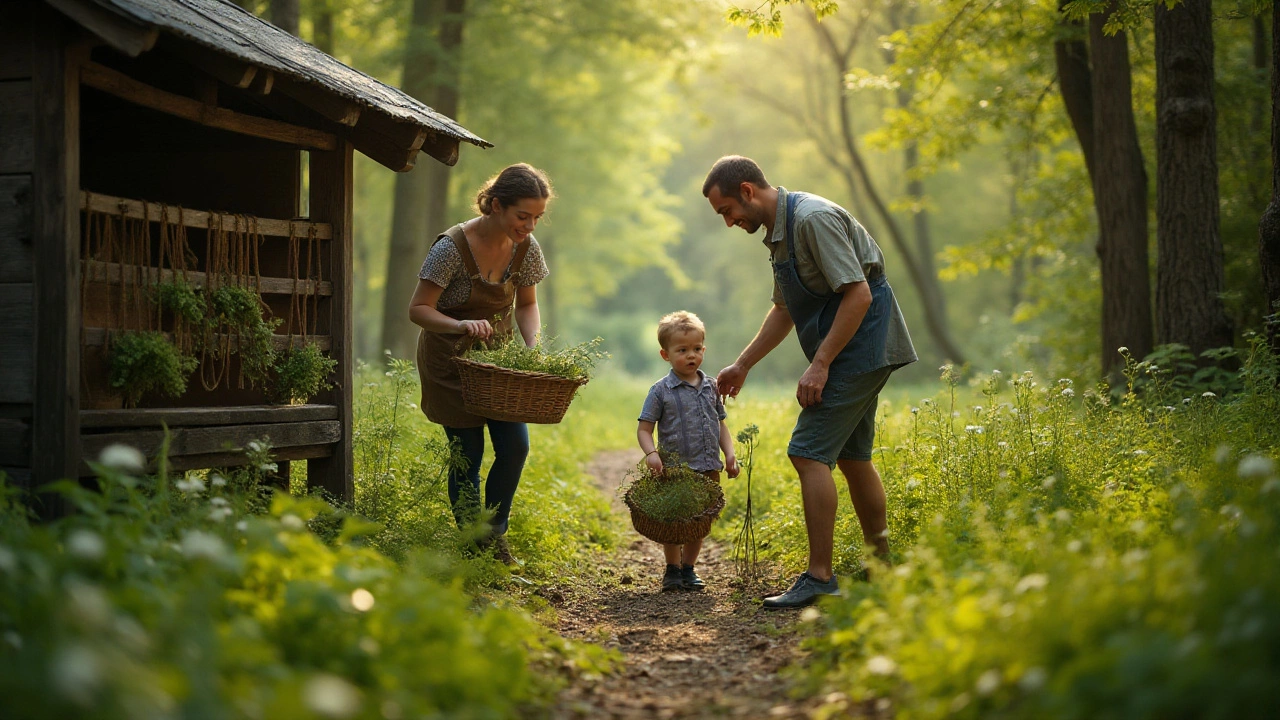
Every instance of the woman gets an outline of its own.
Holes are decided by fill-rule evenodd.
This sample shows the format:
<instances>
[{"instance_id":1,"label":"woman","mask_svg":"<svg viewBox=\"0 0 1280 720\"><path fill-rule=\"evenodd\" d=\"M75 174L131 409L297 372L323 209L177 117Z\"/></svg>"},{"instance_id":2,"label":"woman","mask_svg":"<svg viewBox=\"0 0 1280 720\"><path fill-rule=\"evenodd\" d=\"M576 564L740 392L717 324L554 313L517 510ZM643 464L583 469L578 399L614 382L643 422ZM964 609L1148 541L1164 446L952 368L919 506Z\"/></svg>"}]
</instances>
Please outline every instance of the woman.
<instances>
[{"instance_id":1,"label":"woman","mask_svg":"<svg viewBox=\"0 0 1280 720\"><path fill-rule=\"evenodd\" d=\"M437 237L423 264L409 310L410 319L421 328L416 359L422 386L422 408L428 419L442 425L450 441L459 444L467 466L449 471L448 494L459 526L474 519L474 507L480 496L480 470L484 447L484 429L487 424L495 455L484 489L484 505L494 511L491 533L481 544L493 546L496 557L507 564L515 564L505 537L512 503L529 449L528 429L524 423L499 421L478 416L465 411L458 372L451 358L475 341L505 340L512 332L512 317L526 345L535 345L541 325L535 285L550 274L533 232L553 194L546 175L525 163L505 168L482 186L475 201L480 216L456 225Z\"/></svg>"}]
</instances>

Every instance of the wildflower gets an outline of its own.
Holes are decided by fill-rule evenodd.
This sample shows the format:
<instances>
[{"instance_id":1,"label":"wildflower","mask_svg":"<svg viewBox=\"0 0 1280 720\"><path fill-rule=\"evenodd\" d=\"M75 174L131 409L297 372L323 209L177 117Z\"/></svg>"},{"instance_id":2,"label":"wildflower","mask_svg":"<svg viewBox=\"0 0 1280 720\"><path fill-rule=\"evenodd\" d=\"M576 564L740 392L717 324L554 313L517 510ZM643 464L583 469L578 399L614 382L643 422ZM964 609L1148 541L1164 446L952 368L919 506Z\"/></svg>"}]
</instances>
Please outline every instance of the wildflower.
<instances>
[{"instance_id":1,"label":"wildflower","mask_svg":"<svg viewBox=\"0 0 1280 720\"><path fill-rule=\"evenodd\" d=\"M320 673L308 680L303 690L303 698L306 704L313 712L328 718L344 718L353 716L360 710L361 697L358 689L346 680L338 676L326 673Z\"/></svg>"},{"instance_id":2,"label":"wildflower","mask_svg":"<svg viewBox=\"0 0 1280 720\"><path fill-rule=\"evenodd\" d=\"M254 453L261 452L264 448L263 444L260 441L254 440L248 443L246 447L248 451Z\"/></svg>"},{"instance_id":3,"label":"wildflower","mask_svg":"<svg viewBox=\"0 0 1280 720\"><path fill-rule=\"evenodd\" d=\"M209 476L210 485L215 488L219 488L224 487L227 483L226 479L220 474L214 473Z\"/></svg>"},{"instance_id":4,"label":"wildflower","mask_svg":"<svg viewBox=\"0 0 1280 720\"><path fill-rule=\"evenodd\" d=\"M877 655L868 659L866 663L866 668L868 672L874 675L891 675L896 671L897 667L896 663L889 657L882 655Z\"/></svg>"},{"instance_id":5,"label":"wildflower","mask_svg":"<svg viewBox=\"0 0 1280 720\"><path fill-rule=\"evenodd\" d=\"M1008 443L1005 441L1000 441L996 444L999 448L1004 449L1008 447Z\"/></svg>"},{"instance_id":6,"label":"wildflower","mask_svg":"<svg viewBox=\"0 0 1280 720\"><path fill-rule=\"evenodd\" d=\"M1001 377L1003 373L998 369L993 369L991 372L991 376L993 379L997 379Z\"/></svg>"},{"instance_id":7,"label":"wildflower","mask_svg":"<svg viewBox=\"0 0 1280 720\"><path fill-rule=\"evenodd\" d=\"M1059 394L1063 397L1069 399L1074 397L1075 393L1073 389L1069 387L1065 387Z\"/></svg>"},{"instance_id":8,"label":"wildflower","mask_svg":"<svg viewBox=\"0 0 1280 720\"><path fill-rule=\"evenodd\" d=\"M202 493L206 488L204 481L197 477L191 476L178 481L174 484L176 488L184 493L198 495Z\"/></svg>"},{"instance_id":9,"label":"wildflower","mask_svg":"<svg viewBox=\"0 0 1280 720\"><path fill-rule=\"evenodd\" d=\"M363 636L358 642L358 647L369 656L377 656L380 652L380 645L374 638L367 636Z\"/></svg>"},{"instance_id":10,"label":"wildflower","mask_svg":"<svg viewBox=\"0 0 1280 720\"><path fill-rule=\"evenodd\" d=\"M353 608L360 612L366 612L374 607L375 601L373 594L366 589L359 588L352 592L350 599Z\"/></svg>"},{"instance_id":11,"label":"wildflower","mask_svg":"<svg viewBox=\"0 0 1280 720\"><path fill-rule=\"evenodd\" d=\"M913 406L910 410L911 414L915 415L919 413L919 407L915 407Z\"/></svg>"},{"instance_id":12,"label":"wildflower","mask_svg":"<svg viewBox=\"0 0 1280 720\"><path fill-rule=\"evenodd\" d=\"M233 510L228 507L213 507L210 511L208 516L210 520L217 522L221 522L233 514Z\"/></svg>"},{"instance_id":13,"label":"wildflower","mask_svg":"<svg viewBox=\"0 0 1280 720\"><path fill-rule=\"evenodd\" d=\"M1127 551L1122 557L1122 562L1127 565L1136 565L1146 560L1147 556L1147 552L1143 549L1137 548Z\"/></svg>"},{"instance_id":14,"label":"wildflower","mask_svg":"<svg viewBox=\"0 0 1280 720\"><path fill-rule=\"evenodd\" d=\"M1042 480L1042 489L1048 490L1053 488L1057 481L1057 476L1051 475Z\"/></svg>"},{"instance_id":15,"label":"wildflower","mask_svg":"<svg viewBox=\"0 0 1280 720\"><path fill-rule=\"evenodd\" d=\"M984 408L980 405L976 406L974 406L973 411L977 414L981 414Z\"/></svg>"},{"instance_id":16,"label":"wildflower","mask_svg":"<svg viewBox=\"0 0 1280 720\"><path fill-rule=\"evenodd\" d=\"M112 615L110 602L103 590L96 585L76 580L69 580L66 585L66 591L68 598L67 606L74 618L85 627L101 627L105 625Z\"/></svg>"},{"instance_id":17,"label":"wildflower","mask_svg":"<svg viewBox=\"0 0 1280 720\"><path fill-rule=\"evenodd\" d=\"M982 434L984 431L984 427L980 425L965 425L965 432L976 434Z\"/></svg>"},{"instance_id":18,"label":"wildflower","mask_svg":"<svg viewBox=\"0 0 1280 720\"><path fill-rule=\"evenodd\" d=\"M917 488L920 484L919 480L915 478L910 478L907 482L905 486L907 490L913 490Z\"/></svg>"},{"instance_id":19,"label":"wildflower","mask_svg":"<svg viewBox=\"0 0 1280 720\"><path fill-rule=\"evenodd\" d=\"M1265 456L1257 454L1250 454L1240 461L1237 468L1237 474L1242 478L1265 477L1269 476L1273 473L1274 467L1273 461L1269 458Z\"/></svg>"},{"instance_id":20,"label":"wildflower","mask_svg":"<svg viewBox=\"0 0 1280 720\"><path fill-rule=\"evenodd\" d=\"M12 550L5 546L0 545L0 569L7 573L11 573L17 569L17 556Z\"/></svg>"},{"instance_id":21,"label":"wildflower","mask_svg":"<svg viewBox=\"0 0 1280 720\"><path fill-rule=\"evenodd\" d=\"M66 541L66 549L69 554L81 560L93 562L101 559L105 553L105 545L101 537L95 532L85 529L77 529L70 533Z\"/></svg>"},{"instance_id":22,"label":"wildflower","mask_svg":"<svg viewBox=\"0 0 1280 720\"><path fill-rule=\"evenodd\" d=\"M247 530L248 526L248 522L245 520L241 520L236 523L235 527L237 531L243 532Z\"/></svg>"},{"instance_id":23,"label":"wildflower","mask_svg":"<svg viewBox=\"0 0 1280 720\"><path fill-rule=\"evenodd\" d=\"M1231 458L1232 451L1231 447L1225 444L1220 444L1215 451L1214 458L1215 462L1219 465L1225 464Z\"/></svg>"},{"instance_id":24,"label":"wildflower","mask_svg":"<svg viewBox=\"0 0 1280 720\"><path fill-rule=\"evenodd\" d=\"M1014 589L1016 594L1022 594L1030 590L1038 590L1042 589L1048 584L1049 580L1047 575L1040 573L1034 573L1026 576L1019 580Z\"/></svg>"},{"instance_id":25,"label":"wildflower","mask_svg":"<svg viewBox=\"0 0 1280 720\"><path fill-rule=\"evenodd\" d=\"M1063 508L1054 512L1054 517L1057 521L1065 523L1070 521L1072 517L1071 512L1067 509Z\"/></svg>"},{"instance_id":26,"label":"wildflower","mask_svg":"<svg viewBox=\"0 0 1280 720\"><path fill-rule=\"evenodd\" d=\"M221 497L215 497L210 499L210 504L215 507L226 507L230 504L225 498Z\"/></svg>"},{"instance_id":27,"label":"wildflower","mask_svg":"<svg viewBox=\"0 0 1280 720\"><path fill-rule=\"evenodd\" d=\"M1201 397L1207 399L1211 399L1217 397L1216 393L1209 391L1205 391L1207 392L1202 393Z\"/></svg>"},{"instance_id":28,"label":"wildflower","mask_svg":"<svg viewBox=\"0 0 1280 720\"><path fill-rule=\"evenodd\" d=\"M184 533L179 549L184 556L191 559L206 559L215 561L220 560L226 555L226 548L221 538L215 535L197 530Z\"/></svg>"},{"instance_id":29,"label":"wildflower","mask_svg":"<svg viewBox=\"0 0 1280 720\"><path fill-rule=\"evenodd\" d=\"M1182 404L1184 405L1188 405L1192 402L1192 398L1188 397L1182 399Z\"/></svg>"},{"instance_id":30,"label":"wildflower","mask_svg":"<svg viewBox=\"0 0 1280 720\"><path fill-rule=\"evenodd\" d=\"M1163 409L1167 411L1172 412L1176 409L1172 406L1163 406Z\"/></svg>"},{"instance_id":31,"label":"wildflower","mask_svg":"<svg viewBox=\"0 0 1280 720\"><path fill-rule=\"evenodd\" d=\"M102 668L98 656L89 648L81 644L75 644L58 649L53 659L51 672L55 686L62 694L75 703L87 707L92 703L95 692L102 682Z\"/></svg>"},{"instance_id":32,"label":"wildflower","mask_svg":"<svg viewBox=\"0 0 1280 720\"><path fill-rule=\"evenodd\" d=\"M1081 541L1077 539L1073 539L1068 543L1066 547L1069 552L1076 553L1082 549L1083 545Z\"/></svg>"},{"instance_id":33,"label":"wildflower","mask_svg":"<svg viewBox=\"0 0 1280 720\"><path fill-rule=\"evenodd\" d=\"M808 623L814 622L821 617L821 612L815 607L807 607L800 614L799 619L801 622Z\"/></svg>"},{"instance_id":34,"label":"wildflower","mask_svg":"<svg viewBox=\"0 0 1280 720\"><path fill-rule=\"evenodd\" d=\"M99 456L99 463L108 468L122 472L134 474L140 474L145 471L146 462L145 457L140 451L133 447L121 444L113 444L106 447Z\"/></svg>"},{"instance_id":35,"label":"wildflower","mask_svg":"<svg viewBox=\"0 0 1280 720\"><path fill-rule=\"evenodd\" d=\"M992 669L982 674L978 679L975 685L975 689L978 694L984 696L989 695L999 689L1001 683L1001 679L999 671Z\"/></svg>"},{"instance_id":36,"label":"wildflower","mask_svg":"<svg viewBox=\"0 0 1280 720\"><path fill-rule=\"evenodd\" d=\"M7 631L3 637L5 642L10 646L16 650L21 650L23 646L23 640L21 635L14 631Z\"/></svg>"},{"instance_id":37,"label":"wildflower","mask_svg":"<svg viewBox=\"0 0 1280 720\"><path fill-rule=\"evenodd\" d=\"M305 526L304 521L295 514L289 513L284 515L280 518L280 522L286 529L296 531L302 530Z\"/></svg>"},{"instance_id":38,"label":"wildflower","mask_svg":"<svg viewBox=\"0 0 1280 720\"><path fill-rule=\"evenodd\" d=\"M275 473L278 471L278 467L277 463L273 462L266 462L258 465L258 469L262 472L267 473Z\"/></svg>"},{"instance_id":39,"label":"wildflower","mask_svg":"<svg viewBox=\"0 0 1280 720\"><path fill-rule=\"evenodd\" d=\"M1123 355L1128 353L1129 349L1125 346L1120 346L1117 351L1118 353Z\"/></svg>"},{"instance_id":40,"label":"wildflower","mask_svg":"<svg viewBox=\"0 0 1280 720\"><path fill-rule=\"evenodd\" d=\"M1141 449L1136 449L1131 452L1135 456L1144 456L1148 454L1147 450Z\"/></svg>"}]
</instances>

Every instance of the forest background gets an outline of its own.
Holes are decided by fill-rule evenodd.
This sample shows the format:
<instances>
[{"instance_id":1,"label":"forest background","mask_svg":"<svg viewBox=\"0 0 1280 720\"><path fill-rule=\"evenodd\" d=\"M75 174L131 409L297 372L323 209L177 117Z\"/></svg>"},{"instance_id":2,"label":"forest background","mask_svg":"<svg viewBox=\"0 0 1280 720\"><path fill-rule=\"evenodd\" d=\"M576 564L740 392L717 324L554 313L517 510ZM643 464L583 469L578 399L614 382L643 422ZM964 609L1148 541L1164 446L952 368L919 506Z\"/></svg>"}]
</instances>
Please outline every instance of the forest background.
<instances>
[{"instance_id":1,"label":"forest background","mask_svg":"<svg viewBox=\"0 0 1280 720\"><path fill-rule=\"evenodd\" d=\"M1061 50L1086 47L1089 3L1075 3L1083 21L1070 22L1058 2L852 2L766 3L764 15L726 23L735 6L723 0L618 3L608 0L246 0L243 4L348 63L406 90L496 144L492 150L465 149L454 169L424 160L416 172L395 176L359 156L356 167L356 350L365 359L412 356L416 331L402 312L431 237L472 214L472 194L485 178L511 162L527 161L549 172L558 197L536 232L553 273L538 289L548 333L570 343L601 335L618 368L643 377L663 372L652 334L659 316L676 308L697 312L709 325L707 367L721 368L751 338L768 306L771 277L759 240L725 228L699 193L706 169L721 154L753 156L775 184L821 194L851 209L884 248L888 270L923 361L903 373L921 381L947 360L982 368L1033 368L1088 381L1117 358L1105 353L1102 248L1087 158L1060 87ZM1213 65L1223 282L1216 295L1233 336L1261 327L1267 308L1258 261L1258 222L1270 197L1270 10L1253 4L1220 2L1213 7ZM1156 51L1150 4L1128 3L1109 20L1108 39L1126 49L1136 141L1141 154L1148 283L1131 267L1118 281L1127 286L1156 288ZM799 376L804 357L784 351L765 360L754 377L781 380ZM1123 126L1099 125L1098 135L1124 138ZM1131 342L1140 357L1163 337ZM775 5L788 30L776 35ZM1101 85L1101 56L1091 59Z\"/></svg>"}]
</instances>

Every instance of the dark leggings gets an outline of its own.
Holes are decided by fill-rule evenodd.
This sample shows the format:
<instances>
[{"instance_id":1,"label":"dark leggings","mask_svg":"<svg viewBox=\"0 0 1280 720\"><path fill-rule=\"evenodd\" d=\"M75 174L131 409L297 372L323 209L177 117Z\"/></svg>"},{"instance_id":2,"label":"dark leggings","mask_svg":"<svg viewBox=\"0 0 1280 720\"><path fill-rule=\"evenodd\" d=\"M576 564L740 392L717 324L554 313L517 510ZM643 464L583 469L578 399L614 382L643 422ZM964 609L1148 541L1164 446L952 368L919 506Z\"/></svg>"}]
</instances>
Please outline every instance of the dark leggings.
<instances>
[{"instance_id":1,"label":"dark leggings","mask_svg":"<svg viewBox=\"0 0 1280 720\"><path fill-rule=\"evenodd\" d=\"M506 533L513 500L529 450L529 437L526 423L486 420L495 455L484 489L484 505L495 512L491 521L494 534ZM480 471L485 444L483 426L467 428L444 428L449 441L459 443L466 467L451 469L448 479L448 493L456 520L460 527L473 520L480 496Z\"/></svg>"}]
</instances>

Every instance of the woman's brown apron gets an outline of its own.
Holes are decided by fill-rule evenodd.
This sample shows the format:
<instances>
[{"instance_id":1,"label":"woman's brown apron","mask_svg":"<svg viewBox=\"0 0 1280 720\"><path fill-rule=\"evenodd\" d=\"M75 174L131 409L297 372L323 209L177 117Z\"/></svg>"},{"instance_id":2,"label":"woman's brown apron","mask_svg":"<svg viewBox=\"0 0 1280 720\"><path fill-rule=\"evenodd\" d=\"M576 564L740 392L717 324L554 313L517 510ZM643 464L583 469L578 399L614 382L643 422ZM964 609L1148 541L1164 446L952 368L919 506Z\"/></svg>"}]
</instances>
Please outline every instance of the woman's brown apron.
<instances>
[{"instance_id":1,"label":"woman's brown apron","mask_svg":"<svg viewBox=\"0 0 1280 720\"><path fill-rule=\"evenodd\" d=\"M430 421L452 428L478 427L484 424L485 418L467 412L464 408L459 375L451 358L465 350L468 344L461 342L465 336L455 333L445 334L424 330L419 335L416 357L422 389L422 410ZM460 223L437 237L435 242L452 241L462 260L471 283L469 299L459 306L440 310L444 315L457 320L488 320L494 325L496 341L505 341L513 331L512 315L516 289L513 277L523 262L529 245L527 241L519 243L502 282L492 283L483 278L465 236Z\"/></svg>"}]
</instances>

